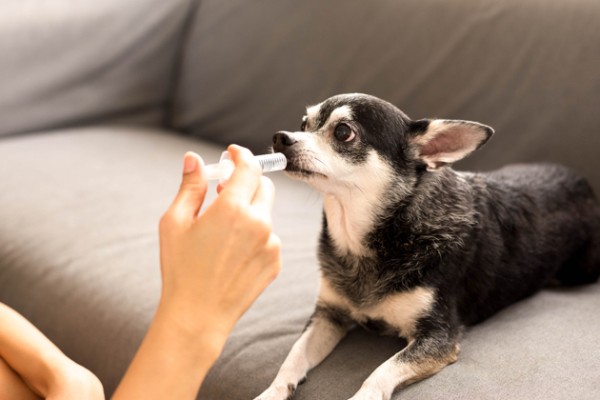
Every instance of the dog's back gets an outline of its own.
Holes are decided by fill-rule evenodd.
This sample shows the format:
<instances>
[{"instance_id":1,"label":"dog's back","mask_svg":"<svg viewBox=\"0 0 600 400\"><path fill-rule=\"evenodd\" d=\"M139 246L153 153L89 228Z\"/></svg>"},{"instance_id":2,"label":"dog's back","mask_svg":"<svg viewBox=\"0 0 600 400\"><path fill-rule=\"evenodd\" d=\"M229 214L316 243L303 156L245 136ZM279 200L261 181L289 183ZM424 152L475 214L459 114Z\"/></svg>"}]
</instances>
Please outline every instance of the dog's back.
<instances>
[{"instance_id":1,"label":"dog's back","mask_svg":"<svg viewBox=\"0 0 600 400\"><path fill-rule=\"evenodd\" d=\"M600 273L600 206L589 184L582 178L567 168L553 164L510 165L496 171L485 174L465 174L464 178L472 186L474 205L480 216L472 236L474 252L466 274L466 283L461 298L463 305L459 309L466 310L462 320L467 323L478 322L513 302L533 293L541 287L555 281L568 285L596 282Z\"/></svg>"}]
</instances>

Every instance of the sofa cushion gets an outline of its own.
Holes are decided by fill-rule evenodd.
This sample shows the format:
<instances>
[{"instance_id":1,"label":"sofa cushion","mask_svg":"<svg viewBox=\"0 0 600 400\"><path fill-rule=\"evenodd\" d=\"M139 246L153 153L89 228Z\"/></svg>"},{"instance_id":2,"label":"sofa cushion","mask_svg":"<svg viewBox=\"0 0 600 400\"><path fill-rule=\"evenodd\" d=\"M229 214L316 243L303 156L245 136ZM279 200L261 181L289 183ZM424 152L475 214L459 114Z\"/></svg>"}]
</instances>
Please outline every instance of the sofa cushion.
<instances>
[{"instance_id":1,"label":"sofa cushion","mask_svg":"<svg viewBox=\"0 0 600 400\"><path fill-rule=\"evenodd\" d=\"M158 260L158 221L171 202L179 187L183 155L188 150L196 151L208 162L217 162L223 148L180 136L173 132L114 126L102 126L50 132L0 139L0 300L20 311L52 339L68 355L89 368L100 377L108 394L112 393L141 340L153 315L160 291L160 274ZM319 195L275 173L270 175L277 180L277 204L275 208L275 229L285 242L284 251L286 265L278 281L240 325L241 331L250 330L249 340L253 342L256 332L273 333L264 320L279 321L284 310L290 307L287 318L295 316L296 324L287 328L292 335L303 324L312 309L317 281L317 269L314 250L321 213ZM205 201L210 202L216 195L213 183ZM229 373L236 374L235 369L226 368Z\"/></svg>"},{"instance_id":2,"label":"sofa cushion","mask_svg":"<svg viewBox=\"0 0 600 400\"><path fill-rule=\"evenodd\" d=\"M432 117L475 120L493 126L498 133L488 147L494 147L494 151L481 151L461 165L465 168L487 169L518 161L554 161L570 165L591 179L600 193L600 167L597 155L600 144L599 126L600 82L598 51L600 40L600 2L591 0L549 2L540 0L464 1L419 0L389 1L335 0L330 1L308 0L299 5L296 1L262 0L250 2L242 0L203 0L200 5L185 51L172 119L175 127L225 143L240 142L260 151L276 130L298 130L304 106L342 92L366 92L390 101L415 118Z\"/></svg>"},{"instance_id":3,"label":"sofa cushion","mask_svg":"<svg viewBox=\"0 0 600 400\"><path fill-rule=\"evenodd\" d=\"M71 357L97 373L110 396L134 354L153 315L160 291L157 231L158 220L169 205L179 185L183 153L193 149L211 163L218 159L222 148L165 131L113 126L100 126L0 139L0 299L23 313ZM409 399L597 399L600 364L596 339L600 330L600 284L577 288L547 290L508 309L488 321L465 332L459 361L431 378L403 390L396 398ZM236 326L222 355L204 382L198 398L204 400L245 400L253 398L269 385L294 341L298 337L312 311L317 290L318 274L315 251L321 215L321 202L318 194L276 172L271 174L277 189L274 217L275 230L283 240L283 268L281 274ZM371 335L355 329L298 389L295 400L348 399L373 369L403 347L403 341ZM210 188L207 203L215 198L214 185Z\"/></svg>"},{"instance_id":4,"label":"sofa cushion","mask_svg":"<svg viewBox=\"0 0 600 400\"><path fill-rule=\"evenodd\" d=\"M0 14L0 87L0 135L70 125L126 115L141 115L145 121L161 122L176 61L176 56L186 17L191 8L192 0L131 0L127 1L107 0L98 2L59 0L48 1L32 0L3 0Z\"/></svg>"}]
</instances>

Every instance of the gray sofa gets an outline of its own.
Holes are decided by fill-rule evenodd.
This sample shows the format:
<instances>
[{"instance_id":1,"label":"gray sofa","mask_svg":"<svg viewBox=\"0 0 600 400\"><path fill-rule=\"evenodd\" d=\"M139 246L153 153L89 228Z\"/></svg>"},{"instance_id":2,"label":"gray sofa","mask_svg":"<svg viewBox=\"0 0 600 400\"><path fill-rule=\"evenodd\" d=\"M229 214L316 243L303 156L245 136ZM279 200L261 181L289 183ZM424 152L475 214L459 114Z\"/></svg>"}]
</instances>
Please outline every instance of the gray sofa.
<instances>
[{"instance_id":1,"label":"gray sofa","mask_svg":"<svg viewBox=\"0 0 600 400\"><path fill-rule=\"evenodd\" d=\"M81 1L4 0L0 6L0 266L0 300L24 314L71 357L97 374L110 396L136 350L153 315L160 289L157 237L157 223L179 185L182 154L191 149L213 163L228 142L242 144L259 153L265 152L276 129L297 129L304 106L341 92L367 92L391 101L413 118L432 117L470 119L493 126L497 132L491 143L456 168L486 170L511 162L552 161L566 164L588 177L600 194L600 3L595 0L456 0L297 1L289 0L127 0ZM568 289L547 289L466 332L459 361L431 378L398 392L397 399L600 399L600 284ZM237 325L223 353L206 380L197 398L211 400L251 399L267 387L311 313L317 289L318 269L315 250L321 215L320 195L280 174L272 174L277 190L274 225L283 242L283 269L280 276ZM347 399L376 366L402 348L404 342L354 330L297 391L296 399Z\"/></svg>"}]
</instances>

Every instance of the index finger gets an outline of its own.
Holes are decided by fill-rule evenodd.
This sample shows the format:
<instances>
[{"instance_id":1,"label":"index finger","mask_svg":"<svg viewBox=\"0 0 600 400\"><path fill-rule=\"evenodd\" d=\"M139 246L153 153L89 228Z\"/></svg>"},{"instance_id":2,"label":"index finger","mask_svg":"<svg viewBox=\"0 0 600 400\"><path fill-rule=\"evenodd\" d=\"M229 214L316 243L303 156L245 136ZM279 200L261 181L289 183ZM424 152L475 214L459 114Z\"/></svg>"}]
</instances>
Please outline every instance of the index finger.
<instances>
[{"instance_id":1,"label":"index finger","mask_svg":"<svg viewBox=\"0 0 600 400\"><path fill-rule=\"evenodd\" d=\"M262 171L259 163L248 149L234 145L230 145L227 150L235 166L234 171L224 187L221 191L220 196L231 196L243 202L248 204L252 201L259 186Z\"/></svg>"}]
</instances>

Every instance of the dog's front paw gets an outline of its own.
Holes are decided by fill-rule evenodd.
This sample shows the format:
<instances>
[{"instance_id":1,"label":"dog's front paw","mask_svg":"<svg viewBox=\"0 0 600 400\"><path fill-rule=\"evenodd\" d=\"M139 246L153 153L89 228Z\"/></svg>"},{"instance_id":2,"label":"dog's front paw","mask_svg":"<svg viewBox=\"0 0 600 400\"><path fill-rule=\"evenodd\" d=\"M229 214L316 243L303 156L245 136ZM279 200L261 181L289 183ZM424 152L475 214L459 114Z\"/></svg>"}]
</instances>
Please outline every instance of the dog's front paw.
<instances>
[{"instance_id":1,"label":"dog's front paw","mask_svg":"<svg viewBox=\"0 0 600 400\"><path fill-rule=\"evenodd\" d=\"M271 386L260 395L253 400L287 400L292 398L296 388L294 384L289 384L287 387L283 386Z\"/></svg>"},{"instance_id":2,"label":"dog's front paw","mask_svg":"<svg viewBox=\"0 0 600 400\"><path fill-rule=\"evenodd\" d=\"M348 400L389 400L389 398L384 395L380 390L377 390L369 388L365 388L363 387L350 399Z\"/></svg>"}]
</instances>

